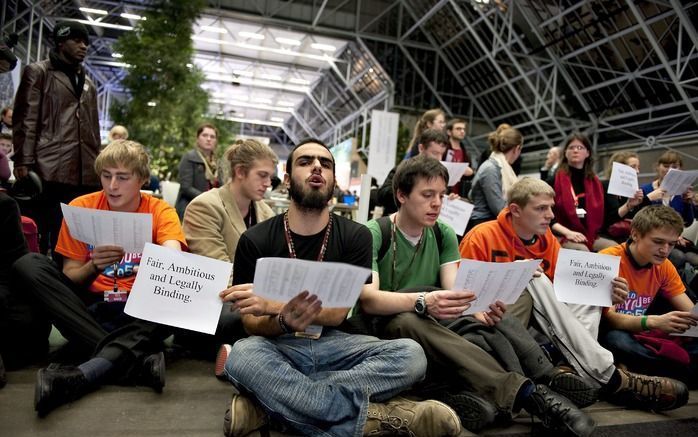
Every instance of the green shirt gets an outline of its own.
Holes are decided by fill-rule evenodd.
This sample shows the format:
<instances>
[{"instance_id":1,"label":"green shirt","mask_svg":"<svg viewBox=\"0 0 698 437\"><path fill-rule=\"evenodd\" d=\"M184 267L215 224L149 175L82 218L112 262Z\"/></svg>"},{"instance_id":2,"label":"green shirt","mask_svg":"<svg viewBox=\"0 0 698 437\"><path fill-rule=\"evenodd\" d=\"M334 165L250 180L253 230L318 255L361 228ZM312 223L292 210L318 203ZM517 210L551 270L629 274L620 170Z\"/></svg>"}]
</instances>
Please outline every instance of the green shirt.
<instances>
[{"instance_id":1,"label":"green shirt","mask_svg":"<svg viewBox=\"0 0 698 437\"><path fill-rule=\"evenodd\" d=\"M440 286L440 266L460 260L456 234L450 226L437 220L442 234L442 252L439 253L437 241L432 228L425 228L419 249L408 241L399 229L396 229L396 250L397 256L394 276L393 273L393 246L391 242L385 255L382 260L377 260L378 252L382 244L382 237L379 224L376 220L370 220L366 225L371 232L373 240L373 255L372 270L379 274L381 290L394 291L410 287L425 286Z\"/></svg>"}]
</instances>

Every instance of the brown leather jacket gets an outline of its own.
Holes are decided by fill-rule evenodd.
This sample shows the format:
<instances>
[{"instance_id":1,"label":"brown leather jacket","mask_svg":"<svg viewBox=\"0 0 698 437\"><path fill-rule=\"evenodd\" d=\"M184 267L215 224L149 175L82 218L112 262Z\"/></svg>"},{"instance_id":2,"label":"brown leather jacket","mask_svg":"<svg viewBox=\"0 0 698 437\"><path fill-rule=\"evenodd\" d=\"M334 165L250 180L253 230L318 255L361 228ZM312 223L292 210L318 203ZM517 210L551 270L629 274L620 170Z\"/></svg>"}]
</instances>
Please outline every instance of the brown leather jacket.
<instances>
[{"instance_id":1,"label":"brown leather jacket","mask_svg":"<svg viewBox=\"0 0 698 437\"><path fill-rule=\"evenodd\" d=\"M62 72L56 69L48 59L27 65L24 69L15 100L13 116L13 137L15 166L28 166L44 180L74 185L99 186L99 179L94 170L94 162L100 147L99 124L96 89L92 81L86 76L80 99L76 95L68 77Z\"/></svg>"}]
</instances>

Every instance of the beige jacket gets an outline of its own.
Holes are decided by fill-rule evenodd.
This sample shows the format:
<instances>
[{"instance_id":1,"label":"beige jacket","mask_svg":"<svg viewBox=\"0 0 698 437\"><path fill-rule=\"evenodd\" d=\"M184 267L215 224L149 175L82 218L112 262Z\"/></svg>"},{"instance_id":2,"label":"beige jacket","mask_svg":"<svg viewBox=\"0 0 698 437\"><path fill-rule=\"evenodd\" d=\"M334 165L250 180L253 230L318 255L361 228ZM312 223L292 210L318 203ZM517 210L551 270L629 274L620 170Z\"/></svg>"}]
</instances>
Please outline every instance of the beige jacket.
<instances>
[{"instance_id":1,"label":"beige jacket","mask_svg":"<svg viewBox=\"0 0 698 437\"><path fill-rule=\"evenodd\" d=\"M190 252L228 262L234 261L235 252L240 236L246 229L244 221L231 192L229 182L222 187L209 190L194 198L187 207L183 219L183 227ZM254 202L256 215L258 223L274 216L272 209L262 201Z\"/></svg>"}]
</instances>

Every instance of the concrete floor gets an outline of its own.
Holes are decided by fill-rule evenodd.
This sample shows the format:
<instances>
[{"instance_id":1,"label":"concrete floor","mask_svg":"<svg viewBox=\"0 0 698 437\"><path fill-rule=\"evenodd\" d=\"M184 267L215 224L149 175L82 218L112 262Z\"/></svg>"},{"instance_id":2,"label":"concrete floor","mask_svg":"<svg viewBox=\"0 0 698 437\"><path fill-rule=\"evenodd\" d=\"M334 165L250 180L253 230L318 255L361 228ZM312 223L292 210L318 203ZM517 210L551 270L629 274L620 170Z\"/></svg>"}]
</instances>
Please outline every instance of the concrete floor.
<instances>
[{"instance_id":1,"label":"concrete floor","mask_svg":"<svg viewBox=\"0 0 698 437\"><path fill-rule=\"evenodd\" d=\"M108 386L73 403L59 408L43 419L37 418L33 410L34 383L37 368L32 368L8 373L8 385L0 391L0 437L41 436L112 436L117 437L170 436L222 436L223 416L233 389L228 383L217 380L213 375L213 363L184 359L168 363L167 384L162 394L156 394L149 388ZM651 422L698 417L698 391L693 391L688 406L662 415L627 410L601 402L587 409L600 427L622 424ZM525 434L530 432L530 418L520 416L515 424L506 428L491 429L482 434L491 435ZM698 435L697 429L692 433L682 435ZM464 430L462 436L473 435Z\"/></svg>"}]
</instances>

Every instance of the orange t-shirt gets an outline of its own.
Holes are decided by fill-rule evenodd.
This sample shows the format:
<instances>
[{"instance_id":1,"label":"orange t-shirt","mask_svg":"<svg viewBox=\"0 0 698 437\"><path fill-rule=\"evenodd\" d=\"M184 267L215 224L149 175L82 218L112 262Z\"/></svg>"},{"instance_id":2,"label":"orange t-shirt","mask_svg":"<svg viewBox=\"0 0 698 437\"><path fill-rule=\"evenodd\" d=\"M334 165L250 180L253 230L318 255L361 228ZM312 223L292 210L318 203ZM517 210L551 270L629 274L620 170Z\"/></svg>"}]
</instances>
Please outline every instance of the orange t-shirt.
<instances>
[{"instance_id":1,"label":"orange t-shirt","mask_svg":"<svg viewBox=\"0 0 698 437\"><path fill-rule=\"evenodd\" d=\"M619 276L625 278L629 285L629 292L626 302L614 306L617 313L639 316L643 315L657 294L661 293L665 298L672 298L685 292L685 287L672 263L668 259L659 265L651 264L645 267L638 267L628 252L627 243L623 243L603 250L600 253L621 257Z\"/></svg>"},{"instance_id":2,"label":"orange t-shirt","mask_svg":"<svg viewBox=\"0 0 698 437\"><path fill-rule=\"evenodd\" d=\"M180 242L182 249L186 250L186 241L176 211L164 201L145 194L141 194L141 201L136 213L149 213L153 215L152 228L152 240L154 244L161 244L168 240L175 240ZM63 220L55 251L68 258L86 263L91 259L93 246L84 243L74 239L71 235L65 220ZM142 257L142 253L126 253L117 266L116 273L117 283L119 290L130 292ZM78 197L69 204L73 206L101 210L110 210L107 200L102 191ZM109 266L102 271L92 283L88 289L92 292L101 293L114 288L114 266Z\"/></svg>"}]
</instances>

